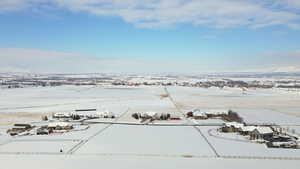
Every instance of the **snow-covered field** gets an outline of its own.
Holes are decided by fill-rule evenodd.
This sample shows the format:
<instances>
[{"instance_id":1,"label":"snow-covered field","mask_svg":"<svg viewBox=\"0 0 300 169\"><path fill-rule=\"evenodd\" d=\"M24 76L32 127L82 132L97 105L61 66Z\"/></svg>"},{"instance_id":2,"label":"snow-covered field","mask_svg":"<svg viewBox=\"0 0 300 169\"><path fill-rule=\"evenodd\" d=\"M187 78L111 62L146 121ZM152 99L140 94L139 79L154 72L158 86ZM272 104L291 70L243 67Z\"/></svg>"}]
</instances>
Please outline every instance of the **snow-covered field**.
<instances>
[{"instance_id":1,"label":"snow-covered field","mask_svg":"<svg viewBox=\"0 0 300 169\"><path fill-rule=\"evenodd\" d=\"M111 127L103 132L102 134L97 136L89 142L77 152L80 154L98 153L135 154L145 154L168 155L188 155L211 156L215 156L212 150L207 146L205 141L193 127L163 127L157 126L153 127L149 126L123 126L117 125Z\"/></svg>"},{"instance_id":2,"label":"snow-covered field","mask_svg":"<svg viewBox=\"0 0 300 169\"><path fill-rule=\"evenodd\" d=\"M216 128L212 126L202 126L197 128L190 126L135 126L100 124L90 124L90 129L53 135L12 137L7 136L5 132L11 123L40 121L42 115L50 115L54 112L68 112L78 109L95 108L103 110L109 110L122 117L117 122L138 122L131 117L132 113L149 111L168 112L176 116L182 116L171 101L167 98L161 98L161 94L165 94L164 87L122 87L62 86L60 87L46 87L11 89L0 89L0 168L9 169L26 168L30 169L49 168L74 169L91 168L165 168L210 168L214 169L225 168L237 169L242 168L246 169L261 168L280 169L285 168L298 169L300 165L300 151L289 149L269 149L263 144L259 144L223 139L209 135L209 131ZM183 87L167 87L176 104L183 111L198 108L202 110L219 109L232 109L238 112L246 122L255 123L274 123L282 125L300 125L300 93L274 89L252 89L244 92L240 89L224 88L226 89L212 88L207 89ZM221 120L199 120L198 123L221 123ZM293 126L295 130L300 133L299 127ZM186 119L175 123L187 123ZM59 152L60 148L64 152Z\"/></svg>"},{"instance_id":3,"label":"snow-covered field","mask_svg":"<svg viewBox=\"0 0 300 169\"><path fill-rule=\"evenodd\" d=\"M172 110L172 104L166 100L161 100L159 95L163 93L163 89L158 87L152 88L116 88L112 87L102 88L90 86L83 87L71 86L63 86L59 87L51 87L23 88L10 90L8 89L1 89L0 94L0 116L5 117L5 120L0 120L0 123L6 123L13 122L13 119L19 121L23 119L27 120L31 118L36 120L40 120L42 114L50 114L54 112L69 112L78 109L96 108L100 110L109 110L117 114L121 114L129 108L139 111L151 110L156 111Z\"/></svg>"},{"instance_id":4,"label":"snow-covered field","mask_svg":"<svg viewBox=\"0 0 300 169\"><path fill-rule=\"evenodd\" d=\"M59 150L67 151L71 149L76 144L78 144L78 141L74 140L48 140L45 141L41 140L31 140L27 141L25 140L21 140L19 141L13 141L8 143L1 146L0 147L0 152L3 153L10 153L21 152L28 153L26 152L33 153L58 153L61 151Z\"/></svg>"},{"instance_id":5,"label":"snow-covered field","mask_svg":"<svg viewBox=\"0 0 300 169\"><path fill-rule=\"evenodd\" d=\"M175 100L178 104L184 108L191 108L198 107L201 109L211 109L222 108L229 109L227 108L235 109L239 108L246 109L270 109L277 110L283 113L287 113L300 116L300 92L296 92L288 91L281 89L247 89L247 91L243 91L239 88L226 88L222 89L216 88L187 88L171 87L167 89L172 93Z\"/></svg>"}]
</instances>

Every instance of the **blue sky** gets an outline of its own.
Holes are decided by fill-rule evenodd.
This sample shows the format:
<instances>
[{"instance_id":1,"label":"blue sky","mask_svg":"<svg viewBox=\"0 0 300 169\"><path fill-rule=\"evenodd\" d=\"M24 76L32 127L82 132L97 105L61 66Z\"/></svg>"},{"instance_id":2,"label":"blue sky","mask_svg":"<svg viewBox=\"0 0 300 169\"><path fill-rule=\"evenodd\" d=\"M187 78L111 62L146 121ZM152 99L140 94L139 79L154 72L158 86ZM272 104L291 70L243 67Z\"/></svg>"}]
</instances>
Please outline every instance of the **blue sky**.
<instances>
[{"instance_id":1,"label":"blue sky","mask_svg":"<svg viewBox=\"0 0 300 169\"><path fill-rule=\"evenodd\" d=\"M2 61L0 65L0 71L5 72L9 71L47 73L125 72L136 73L147 73L170 72L184 73L260 71L264 72L277 71L300 71L300 0L267 0L263 2L254 0L148 0L50 0L0 0L0 57Z\"/></svg>"}]
</instances>

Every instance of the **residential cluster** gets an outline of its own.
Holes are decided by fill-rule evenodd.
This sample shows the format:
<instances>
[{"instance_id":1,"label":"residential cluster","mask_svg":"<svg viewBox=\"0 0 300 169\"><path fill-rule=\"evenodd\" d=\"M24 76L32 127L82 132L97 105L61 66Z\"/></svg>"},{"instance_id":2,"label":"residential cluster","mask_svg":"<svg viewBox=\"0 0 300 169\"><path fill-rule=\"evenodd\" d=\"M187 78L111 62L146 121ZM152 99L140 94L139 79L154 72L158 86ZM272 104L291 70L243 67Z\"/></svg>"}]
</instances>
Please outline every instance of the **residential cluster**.
<instances>
[{"instance_id":1,"label":"residential cluster","mask_svg":"<svg viewBox=\"0 0 300 169\"><path fill-rule=\"evenodd\" d=\"M11 135L11 136L15 136L34 135L46 135L54 133L62 133L70 131L74 128L74 124L68 122L56 121L50 121L46 124L45 124L38 126L33 125L29 124L14 124L12 128L7 130L7 133Z\"/></svg>"},{"instance_id":2,"label":"residential cluster","mask_svg":"<svg viewBox=\"0 0 300 169\"><path fill-rule=\"evenodd\" d=\"M232 122L228 122L230 123L225 123L219 130L220 132L231 133L235 133L244 136L250 140L260 143L264 143L270 148L292 148L296 149L300 148L299 136L294 133L288 132L283 130L282 128L278 126L274 127L273 126L255 125L248 125L244 123Z\"/></svg>"},{"instance_id":3,"label":"residential cluster","mask_svg":"<svg viewBox=\"0 0 300 169\"><path fill-rule=\"evenodd\" d=\"M187 119L188 118L190 118L198 120L215 119L220 119L227 122L233 122L231 121L239 122L243 123L243 118L238 115L238 113L231 110L225 111L227 110L223 110L207 111L200 111L200 109L195 109L191 111L188 111L186 114Z\"/></svg>"},{"instance_id":4,"label":"residential cluster","mask_svg":"<svg viewBox=\"0 0 300 169\"><path fill-rule=\"evenodd\" d=\"M228 133L235 133L244 136L248 139L254 142L261 143L265 143L267 147L272 148L292 148L296 149L300 148L300 143L299 136L294 132L290 132L277 125L263 125L256 124L258 125L249 124L245 123L242 117L240 117L238 113L231 110L225 111L220 110L218 111L201 111L198 109L186 112L186 118L191 118L196 120L219 119L223 120L224 122L222 127L218 129L219 132Z\"/></svg>"},{"instance_id":5,"label":"residential cluster","mask_svg":"<svg viewBox=\"0 0 300 169\"><path fill-rule=\"evenodd\" d=\"M141 123L146 123L153 122L155 120L181 120L181 118L180 117L176 117L172 114L171 116L171 113L166 113L150 112L143 112L141 113L133 113L132 116L134 119L139 120L140 120Z\"/></svg>"},{"instance_id":6,"label":"residential cluster","mask_svg":"<svg viewBox=\"0 0 300 169\"><path fill-rule=\"evenodd\" d=\"M83 122L87 120L94 119L108 118L113 119L116 117L112 112L108 111L97 111L97 109L78 109L73 112L69 113L70 112L60 113L54 113L51 117L43 116L42 119L43 121L40 123L35 123L35 125L29 124L14 124L13 127L7 130L7 133L13 136L36 135L47 135L57 133L62 133L87 129L89 126L83 123Z\"/></svg>"},{"instance_id":7,"label":"residential cluster","mask_svg":"<svg viewBox=\"0 0 300 169\"><path fill-rule=\"evenodd\" d=\"M263 143L270 148L287 148L300 149L300 143L299 136L293 131L291 132L277 125L272 124L249 124L243 121L245 120L236 112L231 110L217 110L201 111L200 108L185 112L185 118L189 119L198 120L219 119L222 125L217 131L225 134L225 138L227 133L233 133L241 136L253 143ZM6 132L12 136L37 135L48 135L58 133L63 133L73 131L85 130L90 127L85 122L88 120L106 118L112 119L117 118L115 114L109 111L99 111L96 109L78 109L71 112L61 113L63 112L54 113L51 118L46 116L42 117L43 122L28 124L15 124L10 128ZM142 112L140 113L134 113L130 116L135 119L140 121L138 122L147 124L156 121L163 121L180 120L183 118L174 114L176 113Z\"/></svg>"},{"instance_id":8,"label":"residential cluster","mask_svg":"<svg viewBox=\"0 0 300 169\"><path fill-rule=\"evenodd\" d=\"M54 113L53 116L53 118L56 119L60 120L60 119L68 121L69 120L84 120L89 119L106 118L115 118L115 114L109 111L97 111L97 109L78 109L73 112L69 113L71 112Z\"/></svg>"}]
</instances>

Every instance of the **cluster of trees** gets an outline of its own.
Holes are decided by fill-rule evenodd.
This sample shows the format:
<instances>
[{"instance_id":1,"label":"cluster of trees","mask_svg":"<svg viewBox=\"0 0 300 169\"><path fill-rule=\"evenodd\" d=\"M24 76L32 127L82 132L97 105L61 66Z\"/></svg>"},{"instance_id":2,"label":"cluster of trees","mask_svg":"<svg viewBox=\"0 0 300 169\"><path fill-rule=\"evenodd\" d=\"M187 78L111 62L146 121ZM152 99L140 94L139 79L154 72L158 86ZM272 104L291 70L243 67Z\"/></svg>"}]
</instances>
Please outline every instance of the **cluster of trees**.
<instances>
[{"instance_id":1,"label":"cluster of trees","mask_svg":"<svg viewBox=\"0 0 300 169\"><path fill-rule=\"evenodd\" d=\"M231 110L230 111L229 109L228 114L224 114L223 113L222 118L224 121L235 122L242 123L244 122L243 118L238 115L238 113Z\"/></svg>"}]
</instances>

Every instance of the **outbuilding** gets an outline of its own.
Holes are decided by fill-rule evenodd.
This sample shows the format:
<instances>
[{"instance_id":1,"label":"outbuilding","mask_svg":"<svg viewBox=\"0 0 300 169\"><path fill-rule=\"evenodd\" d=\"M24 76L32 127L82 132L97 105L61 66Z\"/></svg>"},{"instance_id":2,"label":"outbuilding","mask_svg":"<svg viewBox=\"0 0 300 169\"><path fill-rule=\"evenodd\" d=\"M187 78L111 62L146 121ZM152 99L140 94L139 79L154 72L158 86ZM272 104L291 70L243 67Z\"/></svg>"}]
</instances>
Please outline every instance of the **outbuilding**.
<instances>
[{"instance_id":1,"label":"outbuilding","mask_svg":"<svg viewBox=\"0 0 300 169\"><path fill-rule=\"evenodd\" d=\"M20 133L31 130L33 127L32 125L28 124L14 124L14 126L10 129L7 130L7 134L8 133L13 136L14 135L18 135Z\"/></svg>"}]
</instances>

